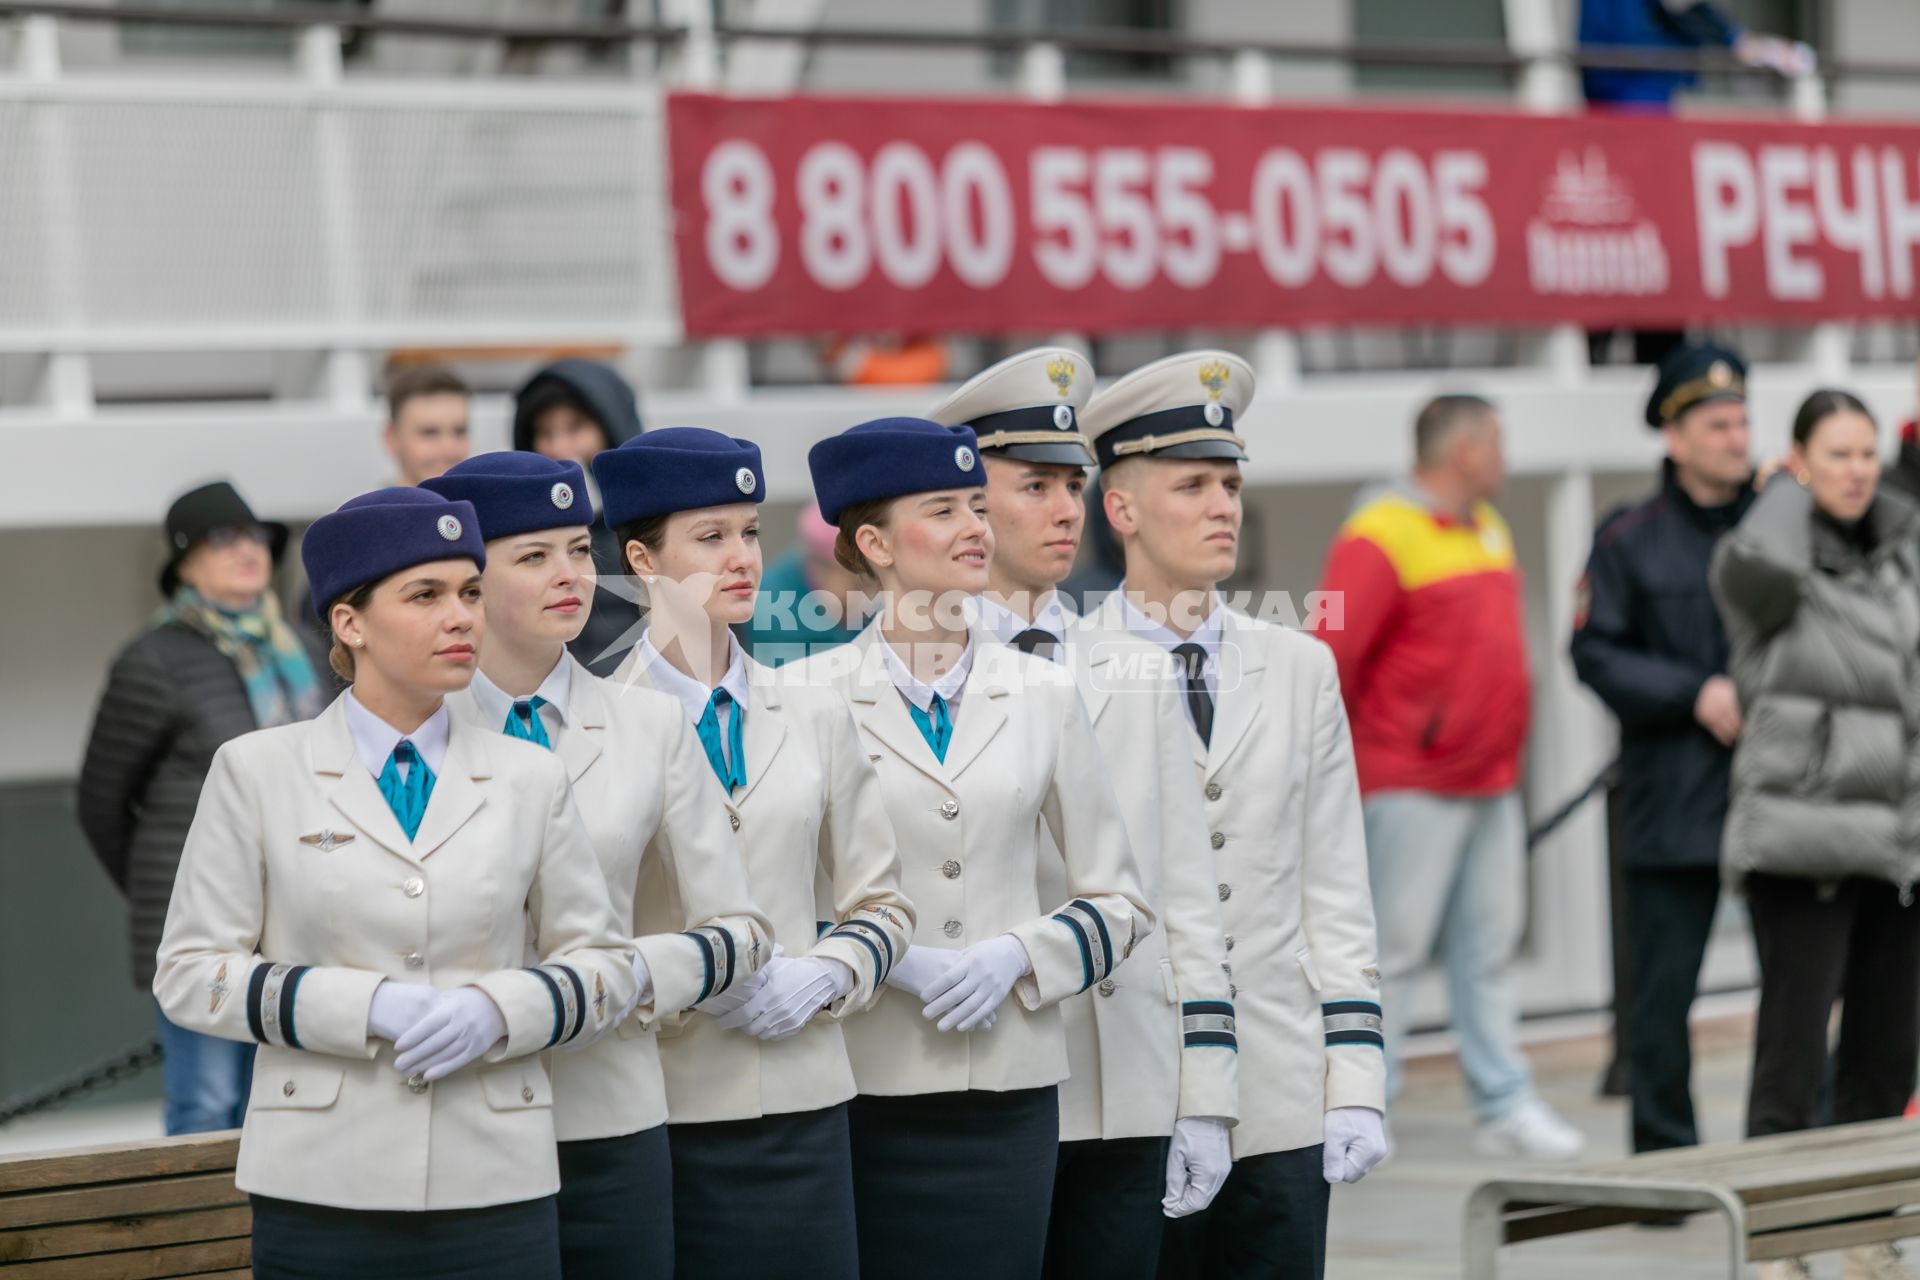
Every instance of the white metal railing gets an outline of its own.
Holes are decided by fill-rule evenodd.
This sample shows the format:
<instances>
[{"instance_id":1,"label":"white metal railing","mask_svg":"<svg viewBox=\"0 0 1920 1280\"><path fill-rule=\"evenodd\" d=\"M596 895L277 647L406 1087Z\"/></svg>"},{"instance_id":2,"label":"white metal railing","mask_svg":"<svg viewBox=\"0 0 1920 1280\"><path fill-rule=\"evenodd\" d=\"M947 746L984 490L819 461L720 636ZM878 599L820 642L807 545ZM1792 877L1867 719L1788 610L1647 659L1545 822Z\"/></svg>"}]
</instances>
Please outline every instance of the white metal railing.
<instances>
[{"instance_id":1,"label":"white metal railing","mask_svg":"<svg viewBox=\"0 0 1920 1280\"><path fill-rule=\"evenodd\" d=\"M19 76L0 78L0 352L71 355L120 350L332 349L363 352L411 343L619 341L642 346L678 341L665 213L660 93L648 85L477 81L357 82L340 76L337 33L320 27L303 34L297 79L60 76L48 19L30 19Z\"/></svg>"}]
</instances>

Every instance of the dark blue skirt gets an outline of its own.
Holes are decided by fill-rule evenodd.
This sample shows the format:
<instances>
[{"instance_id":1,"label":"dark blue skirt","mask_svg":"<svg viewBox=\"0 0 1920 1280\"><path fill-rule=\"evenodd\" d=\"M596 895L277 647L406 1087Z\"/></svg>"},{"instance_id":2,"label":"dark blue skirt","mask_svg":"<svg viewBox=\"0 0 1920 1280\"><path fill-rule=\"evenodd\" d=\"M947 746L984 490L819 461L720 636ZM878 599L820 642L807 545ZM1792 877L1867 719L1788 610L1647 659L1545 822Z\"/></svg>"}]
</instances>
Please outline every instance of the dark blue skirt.
<instances>
[{"instance_id":1,"label":"dark blue skirt","mask_svg":"<svg viewBox=\"0 0 1920 1280\"><path fill-rule=\"evenodd\" d=\"M1042 1271L1059 1140L1056 1087L1005 1092L967 1091L896 1097L859 1095L849 1106L861 1274L870 1277L912 1277L916 1280L1034 1280Z\"/></svg>"},{"instance_id":2,"label":"dark blue skirt","mask_svg":"<svg viewBox=\"0 0 1920 1280\"><path fill-rule=\"evenodd\" d=\"M673 1180L666 1125L612 1138L558 1143L562 1187L558 1199L559 1240L564 1280L665 1280L672 1275L674 1254Z\"/></svg>"},{"instance_id":3,"label":"dark blue skirt","mask_svg":"<svg viewBox=\"0 0 1920 1280\"><path fill-rule=\"evenodd\" d=\"M843 1104L819 1110L724 1122L668 1125L673 1162L676 1274L684 1280L855 1280L859 1276L847 1106Z\"/></svg>"},{"instance_id":4,"label":"dark blue skirt","mask_svg":"<svg viewBox=\"0 0 1920 1280\"><path fill-rule=\"evenodd\" d=\"M553 1197L482 1208L434 1211L367 1211L322 1206L252 1195L252 1263L254 1280L561 1280L556 1201Z\"/></svg>"}]
</instances>

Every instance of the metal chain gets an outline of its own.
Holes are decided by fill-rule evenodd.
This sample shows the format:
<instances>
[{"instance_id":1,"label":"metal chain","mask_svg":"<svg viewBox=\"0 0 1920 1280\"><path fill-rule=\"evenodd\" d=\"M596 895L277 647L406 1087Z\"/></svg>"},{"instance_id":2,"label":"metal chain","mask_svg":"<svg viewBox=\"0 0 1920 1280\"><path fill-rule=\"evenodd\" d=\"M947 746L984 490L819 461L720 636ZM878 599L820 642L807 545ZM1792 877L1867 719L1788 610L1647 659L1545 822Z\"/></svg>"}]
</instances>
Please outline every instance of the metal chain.
<instances>
[{"instance_id":1,"label":"metal chain","mask_svg":"<svg viewBox=\"0 0 1920 1280\"><path fill-rule=\"evenodd\" d=\"M74 1078L57 1084L35 1095L0 1103L0 1127L20 1118L55 1108L109 1087L137 1075L160 1062L163 1055L159 1041L150 1041L87 1070Z\"/></svg>"}]
</instances>

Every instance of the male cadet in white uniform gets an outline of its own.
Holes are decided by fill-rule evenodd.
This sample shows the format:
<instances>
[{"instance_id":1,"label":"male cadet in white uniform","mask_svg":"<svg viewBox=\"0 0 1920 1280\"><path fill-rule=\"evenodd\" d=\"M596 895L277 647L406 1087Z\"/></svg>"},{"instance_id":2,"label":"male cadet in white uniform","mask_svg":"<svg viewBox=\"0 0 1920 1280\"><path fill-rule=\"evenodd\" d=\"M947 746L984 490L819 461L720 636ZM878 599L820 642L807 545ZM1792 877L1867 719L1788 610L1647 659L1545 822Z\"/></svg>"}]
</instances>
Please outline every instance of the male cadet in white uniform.
<instances>
[{"instance_id":1,"label":"male cadet in white uniform","mask_svg":"<svg viewBox=\"0 0 1920 1280\"><path fill-rule=\"evenodd\" d=\"M1049 346L1015 355L974 377L928 416L946 426L972 425L987 472L987 514L994 536L988 590L978 601L980 620L1001 642L1072 665L1118 797L1150 905L1165 924L1142 943L1126 968L1063 1004L1071 1077L1060 1086L1060 1145L1045 1263L1048 1276L1152 1277L1156 1274L1165 1220L1203 1209L1225 1180L1231 1164L1229 1129L1237 1116L1236 1042L1216 877L1191 759L1183 698L1167 675L1172 665L1152 643L1076 618L1055 590L1072 568L1086 519L1082 496L1093 454L1076 420L1095 383L1091 362L1075 351ZM1041 863L1042 901L1062 899L1066 887L1056 861Z\"/></svg>"},{"instance_id":2,"label":"male cadet in white uniform","mask_svg":"<svg viewBox=\"0 0 1920 1280\"><path fill-rule=\"evenodd\" d=\"M1167 1226L1161 1275L1317 1280L1324 1274L1329 1185L1361 1178L1385 1155L1383 1057L1375 938L1359 792L1332 652L1319 641L1225 607L1215 588L1234 571L1242 515L1240 462L1247 456L1234 422L1253 396L1252 370L1230 353L1198 350L1148 364L1094 396L1081 420L1101 464L1104 510L1125 551L1126 580L1092 617L1107 628L1153 639L1174 655L1187 702L1189 765L1200 786L1224 920L1243 1080L1232 1172L1210 1208Z\"/></svg>"}]
</instances>

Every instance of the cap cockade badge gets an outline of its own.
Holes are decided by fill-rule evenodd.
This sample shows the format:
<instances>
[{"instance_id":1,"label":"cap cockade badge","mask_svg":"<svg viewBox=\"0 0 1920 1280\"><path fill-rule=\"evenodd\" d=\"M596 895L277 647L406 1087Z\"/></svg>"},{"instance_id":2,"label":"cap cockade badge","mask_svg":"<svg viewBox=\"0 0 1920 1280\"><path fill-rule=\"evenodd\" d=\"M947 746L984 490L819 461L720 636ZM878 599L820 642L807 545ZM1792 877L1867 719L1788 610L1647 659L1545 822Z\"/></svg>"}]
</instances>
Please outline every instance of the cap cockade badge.
<instances>
[{"instance_id":1,"label":"cap cockade badge","mask_svg":"<svg viewBox=\"0 0 1920 1280\"><path fill-rule=\"evenodd\" d=\"M1219 427L1225 420L1225 408L1217 402L1228 384L1231 371L1222 361L1211 361L1199 367L1198 379L1208 392L1208 399L1203 411L1206 422L1211 426Z\"/></svg>"}]
</instances>

